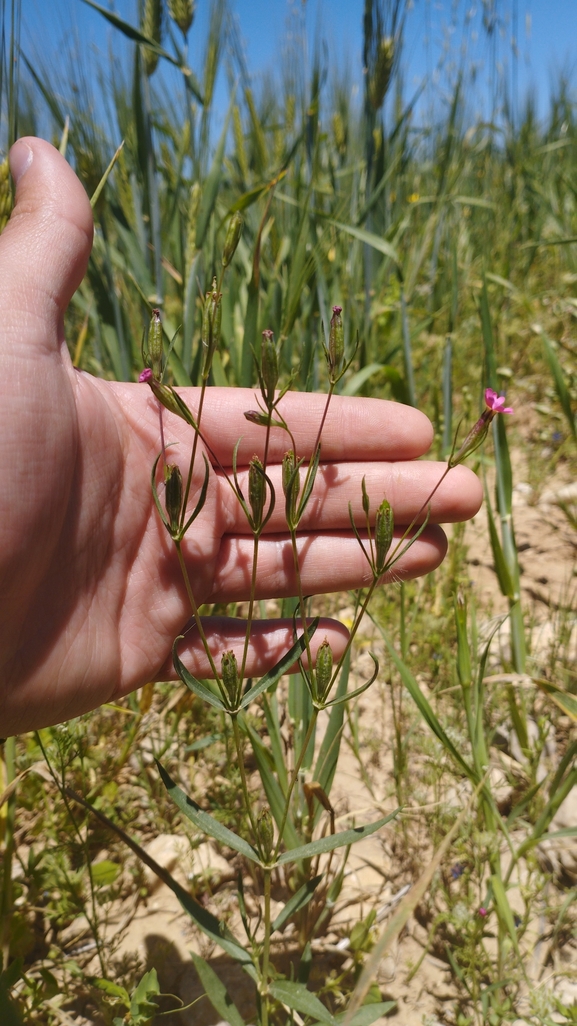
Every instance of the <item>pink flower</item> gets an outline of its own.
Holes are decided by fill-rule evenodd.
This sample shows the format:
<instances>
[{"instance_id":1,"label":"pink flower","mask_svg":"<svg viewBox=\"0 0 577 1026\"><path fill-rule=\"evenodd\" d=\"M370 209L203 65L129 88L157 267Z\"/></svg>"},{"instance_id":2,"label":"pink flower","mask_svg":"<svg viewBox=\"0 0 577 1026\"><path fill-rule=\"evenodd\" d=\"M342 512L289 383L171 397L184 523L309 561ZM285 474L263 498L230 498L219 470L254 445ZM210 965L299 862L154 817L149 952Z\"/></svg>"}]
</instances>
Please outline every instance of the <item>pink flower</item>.
<instances>
[{"instance_id":1,"label":"pink flower","mask_svg":"<svg viewBox=\"0 0 577 1026\"><path fill-rule=\"evenodd\" d=\"M494 413L513 414L513 408L504 406L506 396L499 396L492 388L487 388L485 391L485 397L486 407Z\"/></svg>"},{"instance_id":2,"label":"pink flower","mask_svg":"<svg viewBox=\"0 0 577 1026\"><path fill-rule=\"evenodd\" d=\"M482 918L484 918L488 915L487 910L485 907L481 906L477 911L477 914Z\"/></svg>"},{"instance_id":3,"label":"pink flower","mask_svg":"<svg viewBox=\"0 0 577 1026\"><path fill-rule=\"evenodd\" d=\"M139 383L146 383L150 381L153 376L151 368L145 368L140 374L138 379Z\"/></svg>"}]
</instances>

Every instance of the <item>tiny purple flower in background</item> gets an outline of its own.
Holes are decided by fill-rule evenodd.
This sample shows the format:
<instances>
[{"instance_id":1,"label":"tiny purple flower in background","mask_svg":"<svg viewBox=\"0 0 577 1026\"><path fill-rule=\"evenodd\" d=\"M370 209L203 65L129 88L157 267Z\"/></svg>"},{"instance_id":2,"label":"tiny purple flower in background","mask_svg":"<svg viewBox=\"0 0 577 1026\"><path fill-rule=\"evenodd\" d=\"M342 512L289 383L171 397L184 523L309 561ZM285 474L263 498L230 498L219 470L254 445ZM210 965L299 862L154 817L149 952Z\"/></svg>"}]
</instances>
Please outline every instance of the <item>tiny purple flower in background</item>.
<instances>
[{"instance_id":1,"label":"tiny purple flower in background","mask_svg":"<svg viewBox=\"0 0 577 1026\"><path fill-rule=\"evenodd\" d=\"M477 910L477 914L482 918L484 918L488 915L487 909L483 906L482 906Z\"/></svg>"},{"instance_id":2,"label":"tiny purple flower in background","mask_svg":"<svg viewBox=\"0 0 577 1026\"><path fill-rule=\"evenodd\" d=\"M140 383L145 383L150 382L153 376L151 368L146 368L139 374L138 381Z\"/></svg>"},{"instance_id":3,"label":"tiny purple flower in background","mask_svg":"<svg viewBox=\"0 0 577 1026\"><path fill-rule=\"evenodd\" d=\"M458 862L451 868L450 872L452 878L455 882L457 880L463 875L465 868L462 863Z\"/></svg>"},{"instance_id":4,"label":"tiny purple flower in background","mask_svg":"<svg viewBox=\"0 0 577 1026\"><path fill-rule=\"evenodd\" d=\"M494 413L513 414L513 408L504 406L506 396L499 396L492 388L487 388L485 391L485 401L488 408L490 410Z\"/></svg>"}]
</instances>

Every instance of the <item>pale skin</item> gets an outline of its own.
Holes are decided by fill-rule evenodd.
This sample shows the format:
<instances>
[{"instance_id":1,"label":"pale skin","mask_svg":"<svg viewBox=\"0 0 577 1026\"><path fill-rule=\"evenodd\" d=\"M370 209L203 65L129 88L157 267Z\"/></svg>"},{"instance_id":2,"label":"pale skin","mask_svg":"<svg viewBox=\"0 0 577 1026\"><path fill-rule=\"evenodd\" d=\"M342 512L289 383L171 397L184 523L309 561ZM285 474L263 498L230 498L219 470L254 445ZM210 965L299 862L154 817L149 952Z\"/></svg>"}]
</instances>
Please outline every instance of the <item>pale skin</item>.
<instances>
[{"instance_id":1,"label":"pale skin","mask_svg":"<svg viewBox=\"0 0 577 1026\"><path fill-rule=\"evenodd\" d=\"M0 239L0 475L0 737L60 722L125 695L148 681L174 679L170 646L192 615L173 547L151 499L150 470L160 448L158 405L146 384L105 382L73 368L64 338L63 315L85 272L92 242L92 214L86 194L71 168L52 146L38 139L26 139L13 147L10 164L17 183L15 212ZM313 498L301 525L302 580L304 594L320 594L368 584L368 566L349 527L348 501L362 527L361 481L364 474L374 510L384 496L393 504L398 535L423 505L442 473L443 465L417 460L430 446L433 428L421 412L382 400L334 397L323 432L322 464ZM222 472L212 469L206 505L182 545L197 604L248 599L253 543L244 517ZM395 569L396 578L412 578L432 571L445 556L446 538L438 524L468 519L478 511L482 496L479 480L464 466L453 469L432 499L430 524ZM242 435L238 464L246 466L253 453L263 453L264 428L246 422L243 412L257 407L254 390L208 389L203 415L203 432L224 467L230 467L233 446ZM279 463L288 446L286 432L272 430L269 472L281 496L260 546L257 596L278 598L296 593L291 550L285 528ZM310 455L324 405L324 396L288 393L280 408L294 432L300 456ZM277 621L256 623L249 648L247 674L263 673L292 644L292 625ZM203 624L218 666L223 651L232 648L241 659L244 630L242 621L208 617ZM179 443L169 454L185 474L192 430L181 420L164 411L166 441ZM194 674L208 675L208 662L195 629L188 632L178 652ZM338 657L346 642L346 630L335 621L325 619L313 639L313 653L326 636ZM180 392L194 411L199 393L191 388Z\"/></svg>"}]
</instances>

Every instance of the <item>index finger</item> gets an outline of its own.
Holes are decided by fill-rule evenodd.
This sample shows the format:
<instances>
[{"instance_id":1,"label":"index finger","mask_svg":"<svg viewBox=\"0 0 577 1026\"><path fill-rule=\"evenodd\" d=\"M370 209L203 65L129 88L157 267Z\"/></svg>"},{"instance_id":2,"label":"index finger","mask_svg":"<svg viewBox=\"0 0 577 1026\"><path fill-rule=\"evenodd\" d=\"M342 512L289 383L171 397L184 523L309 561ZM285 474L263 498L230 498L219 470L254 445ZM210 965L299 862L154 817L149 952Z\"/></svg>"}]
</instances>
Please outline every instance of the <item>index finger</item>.
<instances>
[{"instance_id":1,"label":"index finger","mask_svg":"<svg viewBox=\"0 0 577 1026\"><path fill-rule=\"evenodd\" d=\"M321 437L323 461L340 461L411 460L423 455L428 449L433 439L433 428L428 418L418 409L381 399L338 396L331 398ZM234 445L241 439L237 457L239 465L246 464L254 454L261 455L265 446L266 428L246 421L245 411L258 410L259 389L223 388L212 387L207 390L202 415L201 430L223 466L230 467ZM327 402L327 395L313 393L288 392L279 403L279 411L287 423L295 439L298 456L309 457L313 451ZM291 446L290 437L284 429L271 428L268 456L270 461L278 462ZM194 413L198 410L199 389L178 389L179 393Z\"/></svg>"}]
</instances>

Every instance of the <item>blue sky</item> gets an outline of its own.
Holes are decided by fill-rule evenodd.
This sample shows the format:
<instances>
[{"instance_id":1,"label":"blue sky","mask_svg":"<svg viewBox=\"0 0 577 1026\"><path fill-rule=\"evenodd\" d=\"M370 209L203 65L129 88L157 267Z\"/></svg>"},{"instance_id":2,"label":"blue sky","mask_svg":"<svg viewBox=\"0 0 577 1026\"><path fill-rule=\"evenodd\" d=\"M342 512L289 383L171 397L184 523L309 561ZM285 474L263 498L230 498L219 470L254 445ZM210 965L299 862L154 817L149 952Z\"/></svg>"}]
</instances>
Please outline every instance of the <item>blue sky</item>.
<instances>
[{"instance_id":1,"label":"blue sky","mask_svg":"<svg viewBox=\"0 0 577 1026\"><path fill-rule=\"evenodd\" d=\"M407 97L425 78L427 83L420 110L421 116L431 112L450 90L451 77L461 60L468 71L476 69L476 80L468 88L470 113L490 115L491 69L506 84L520 105L529 86L534 89L540 115L547 109L551 86L564 70L576 94L577 78L577 0L492 0L498 16L492 36L492 52L483 23L484 0L414 0L407 16L404 59ZM298 25L304 25L309 55L317 32L325 42L330 63L348 61L354 81L361 82L363 0L229 0L244 42L248 68L257 89L263 74L276 68L288 35ZM113 36L104 19L79 0L24 0L22 42L26 54L32 57L36 49L45 61L61 69L61 56L76 33L85 45L87 38L97 52L104 55ZM190 36L189 60L194 70L199 68L208 20L209 0L197 0L197 12ZM136 0L100 0L129 21L135 21ZM223 80L220 87L224 104L227 89Z\"/></svg>"}]
</instances>

